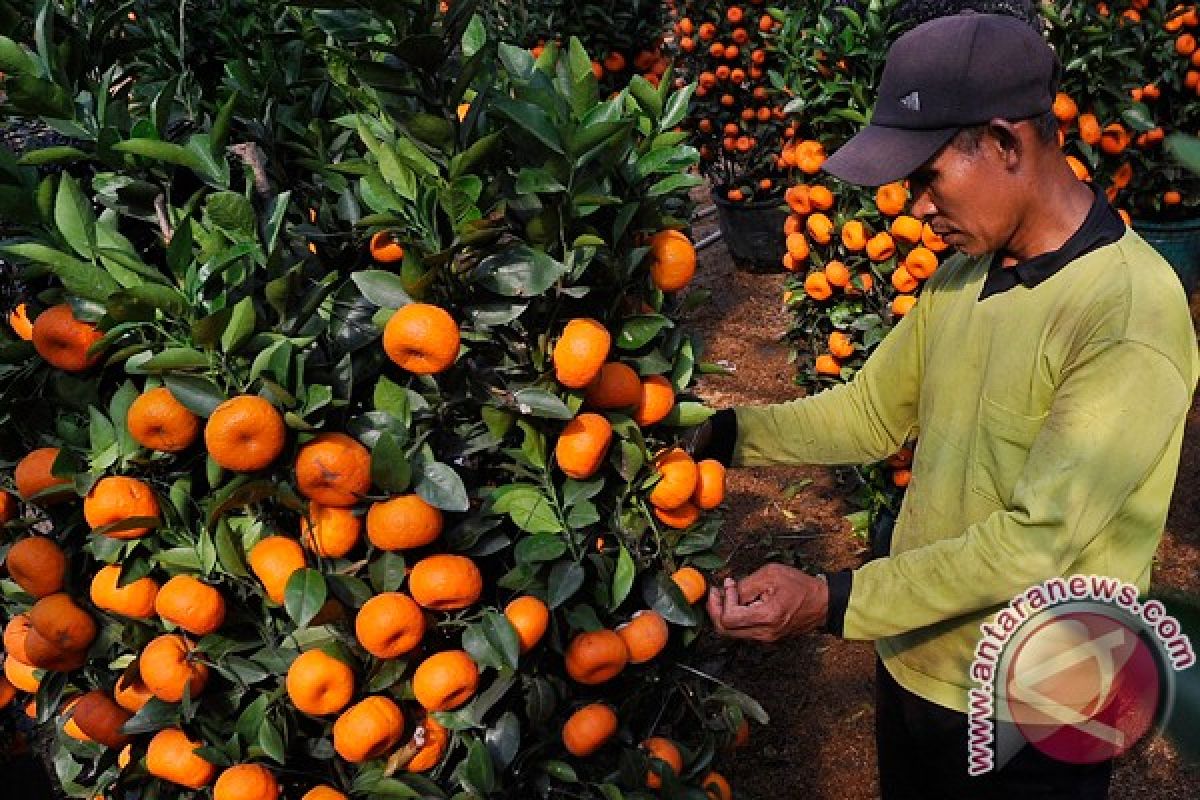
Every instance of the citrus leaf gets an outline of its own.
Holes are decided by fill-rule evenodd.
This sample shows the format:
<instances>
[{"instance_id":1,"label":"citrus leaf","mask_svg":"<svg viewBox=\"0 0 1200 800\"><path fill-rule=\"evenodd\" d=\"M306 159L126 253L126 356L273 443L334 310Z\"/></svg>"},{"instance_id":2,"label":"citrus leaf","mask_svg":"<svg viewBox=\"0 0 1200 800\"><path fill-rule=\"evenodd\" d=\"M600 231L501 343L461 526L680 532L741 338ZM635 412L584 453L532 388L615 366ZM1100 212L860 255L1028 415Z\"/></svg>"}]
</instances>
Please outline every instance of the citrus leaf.
<instances>
[{"instance_id":1,"label":"citrus leaf","mask_svg":"<svg viewBox=\"0 0 1200 800\"><path fill-rule=\"evenodd\" d=\"M565 541L557 536L545 535L535 535L519 540L514 549L514 557L518 564L536 563L556 560L565 554L567 547Z\"/></svg>"},{"instance_id":2,"label":"citrus leaf","mask_svg":"<svg viewBox=\"0 0 1200 800\"><path fill-rule=\"evenodd\" d=\"M610 610L614 610L622 604L628 595L636 575L636 566L629 552L625 546L621 544L616 568L614 572L611 593Z\"/></svg>"},{"instance_id":3,"label":"citrus leaf","mask_svg":"<svg viewBox=\"0 0 1200 800\"><path fill-rule=\"evenodd\" d=\"M521 414L551 419L570 420L575 416L574 412L556 395L546 390L534 387L528 387L514 392L513 399L515 406Z\"/></svg>"},{"instance_id":4,"label":"citrus leaf","mask_svg":"<svg viewBox=\"0 0 1200 800\"><path fill-rule=\"evenodd\" d=\"M327 587L323 575L315 569L305 568L296 571L289 577L285 591L285 609L297 626L302 628L307 626L320 610L327 598Z\"/></svg>"},{"instance_id":5,"label":"citrus leaf","mask_svg":"<svg viewBox=\"0 0 1200 800\"><path fill-rule=\"evenodd\" d=\"M525 245L518 245L489 256L482 261L474 272L473 278L486 288L501 295L511 297L530 297L542 294L568 273L568 268L542 251L532 249Z\"/></svg>"},{"instance_id":6,"label":"citrus leaf","mask_svg":"<svg viewBox=\"0 0 1200 800\"><path fill-rule=\"evenodd\" d=\"M394 493L404 492L410 486L412 475L412 468L403 449L389 431L384 431L376 442L371 454L371 474L373 483L385 492Z\"/></svg>"},{"instance_id":7,"label":"citrus leaf","mask_svg":"<svg viewBox=\"0 0 1200 800\"><path fill-rule=\"evenodd\" d=\"M552 609L557 608L570 598L582 587L584 579L584 568L579 564L572 561L557 563L551 570L548 583L548 606Z\"/></svg>"},{"instance_id":8,"label":"citrus leaf","mask_svg":"<svg viewBox=\"0 0 1200 800\"><path fill-rule=\"evenodd\" d=\"M393 273L381 270L366 270L353 273L351 277L355 284L366 299L381 308L395 309L410 304L412 299L405 290L400 276Z\"/></svg>"},{"instance_id":9,"label":"citrus leaf","mask_svg":"<svg viewBox=\"0 0 1200 800\"><path fill-rule=\"evenodd\" d=\"M465 512L470 506L468 495L461 478L451 467L443 463L434 461L423 461L415 491L425 501L444 511Z\"/></svg>"},{"instance_id":10,"label":"citrus leaf","mask_svg":"<svg viewBox=\"0 0 1200 800\"><path fill-rule=\"evenodd\" d=\"M201 417L206 418L223 402L227 399L218 387L207 379L199 376L168 374L163 378L166 388L171 391L172 396L186 408Z\"/></svg>"},{"instance_id":11,"label":"citrus leaf","mask_svg":"<svg viewBox=\"0 0 1200 800\"><path fill-rule=\"evenodd\" d=\"M55 205L55 223L63 237L75 252L87 259L93 258L96 248L96 219L90 202L81 191L78 183L72 175L64 172L60 180Z\"/></svg>"}]
</instances>

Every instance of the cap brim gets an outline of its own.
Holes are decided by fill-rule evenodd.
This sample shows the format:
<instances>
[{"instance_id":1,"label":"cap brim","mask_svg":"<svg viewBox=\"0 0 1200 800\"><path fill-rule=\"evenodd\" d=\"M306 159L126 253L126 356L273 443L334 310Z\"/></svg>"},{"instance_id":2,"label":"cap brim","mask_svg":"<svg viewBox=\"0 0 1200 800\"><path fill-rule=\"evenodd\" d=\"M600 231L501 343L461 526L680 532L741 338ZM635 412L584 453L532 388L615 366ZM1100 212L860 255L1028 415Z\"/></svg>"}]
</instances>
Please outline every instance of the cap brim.
<instances>
[{"instance_id":1,"label":"cap brim","mask_svg":"<svg viewBox=\"0 0 1200 800\"><path fill-rule=\"evenodd\" d=\"M868 125L825 160L821 168L844 182L867 186L877 186L905 178L937 153L958 132L958 128L927 130L914 130Z\"/></svg>"}]
</instances>

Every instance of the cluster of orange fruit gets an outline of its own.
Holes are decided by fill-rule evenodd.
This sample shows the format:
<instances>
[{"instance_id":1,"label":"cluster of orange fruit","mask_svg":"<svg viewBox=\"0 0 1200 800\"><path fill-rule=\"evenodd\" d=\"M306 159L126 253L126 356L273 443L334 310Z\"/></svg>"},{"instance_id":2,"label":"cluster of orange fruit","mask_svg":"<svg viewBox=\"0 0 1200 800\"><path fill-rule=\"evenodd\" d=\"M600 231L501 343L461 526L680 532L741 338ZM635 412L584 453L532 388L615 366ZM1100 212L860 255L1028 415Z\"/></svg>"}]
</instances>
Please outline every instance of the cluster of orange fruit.
<instances>
[{"instance_id":1,"label":"cluster of orange fruit","mask_svg":"<svg viewBox=\"0 0 1200 800\"><path fill-rule=\"evenodd\" d=\"M610 50L601 60L592 60L591 69L597 80L603 80L606 76L623 81L631 60L635 71L648 81L651 85L657 87L670 65L669 60L662 50L663 43L661 39L641 49L630 57L618 50ZM529 50L534 59L541 57L547 43L543 40Z\"/></svg>"},{"instance_id":2,"label":"cluster of orange fruit","mask_svg":"<svg viewBox=\"0 0 1200 800\"><path fill-rule=\"evenodd\" d=\"M863 219L853 218L837 223L838 215L831 215L837 199L830 189L821 185L798 184L787 189L785 199L791 211L784 228L787 249L782 266L795 273L809 265L803 288L807 297L816 302L829 301L840 291L851 297L873 290L875 283L871 268L883 269L894 264L889 280L896 293L891 304L891 311L897 318L906 315L916 303L915 292L923 281L932 275L939 265L939 254L947 249L947 245L927 224L902 213L908 200L907 190L901 182L879 186L875 199L877 209L883 216L892 218L888 229L874 233ZM852 356L857 348L847 334L836 330L830 335L827 352L817 356L816 369L820 375L840 376L843 360Z\"/></svg>"},{"instance_id":3,"label":"cluster of orange fruit","mask_svg":"<svg viewBox=\"0 0 1200 800\"><path fill-rule=\"evenodd\" d=\"M722 152L731 155L745 155L773 137L772 127L781 124L785 117L782 108L774 102L774 91L766 79L769 56L769 38L782 24L768 13L759 14L757 18L740 5L729 5L718 17L698 23L685 15L674 26L679 49L696 64L696 97L702 107L691 121L698 135L698 149L703 161L714 162ZM744 200L755 190L770 190L774 183L768 178L763 178L753 187L731 187L726 190L727 199L735 202ZM752 5L762 5L761 0L752 0Z\"/></svg>"}]
</instances>

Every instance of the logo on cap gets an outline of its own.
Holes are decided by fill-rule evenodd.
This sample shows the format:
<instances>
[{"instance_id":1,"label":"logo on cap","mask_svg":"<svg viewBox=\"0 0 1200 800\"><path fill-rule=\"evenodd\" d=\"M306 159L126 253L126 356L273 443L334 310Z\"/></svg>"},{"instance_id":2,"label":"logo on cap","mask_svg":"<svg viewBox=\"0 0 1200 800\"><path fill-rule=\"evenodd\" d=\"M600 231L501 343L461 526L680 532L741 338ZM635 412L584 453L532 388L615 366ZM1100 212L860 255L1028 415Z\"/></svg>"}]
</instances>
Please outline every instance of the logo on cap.
<instances>
[{"instance_id":1,"label":"logo on cap","mask_svg":"<svg viewBox=\"0 0 1200 800\"><path fill-rule=\"evenodd\" d=\"M918 91L913 91L903 97L899 101L900 105L908 110L916 112L920 111L920 100Z\"/></svg>"}]
</instances>

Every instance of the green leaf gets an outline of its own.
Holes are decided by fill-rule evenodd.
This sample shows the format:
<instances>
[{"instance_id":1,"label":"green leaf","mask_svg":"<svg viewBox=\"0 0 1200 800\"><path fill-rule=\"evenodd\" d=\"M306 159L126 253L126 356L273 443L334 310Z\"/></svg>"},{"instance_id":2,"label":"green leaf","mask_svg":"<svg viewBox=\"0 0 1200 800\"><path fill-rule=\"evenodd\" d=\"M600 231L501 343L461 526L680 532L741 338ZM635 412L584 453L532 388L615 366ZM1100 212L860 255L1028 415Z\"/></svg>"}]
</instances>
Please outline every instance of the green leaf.
<instances>
[{"instance_id":1,"label":"green leaf","mask_svg":"<svg viewBox=\"0 0 1200 800\"><path fill-rule=\"evenodd\" d=\"M179 145L154 139L140 138L134 138L114 145L112 149L118 152L126 153L147 158L154 160L185 167L200 175L208 176L208 165L194 153Z\"/></svg>"},{"instance_id":2,"label":"green leaf","mask_svg":"<svg viewBox=\"0 0 1200 800\"><path fill-rule=\"evenodd\" d=\"M164 384L170 391L173 397L189 410L203 418L208 418L217 407L227 399L222 391L208 379L198 376L170 374L164 376Z\"/></svg>"},{"instance_id":3,"label":"green leaf","mask_svg":"<svg viewBox=\"0 0 1200 800\"><path fill-rule=\"evenodd\" d=\"M153 732L175 725L178 721L180 708L178 704L168 703L154 697L149 700L137 713L122 726L122 732L131 735Z\"/></svg>"},{"instance_id":4,"label":"green leaf","mask_svg":"<svg viewBox=\"0 0 1200 800\"><path fill-rule=\"evenodd\" d=\"M576 783L580 781L574 768L567 763L559 760L547 760L540 764L541 769L559 781L570 783Z\"/></svg>"},{"instance_id":5,"label":"green leaf","mask_svg":"<svg viewBox=\"0 0 1200 800\"><path fill-rule=\"evenodd\" d=\"M278 728L269 720L264 719L263 723L258 732L258 744L265 754L281 766L287 764L283 738Z\"/></svg>"},{"instance_id":6,"label":"green leaf","mask_svg":"<svg viewBox=\"0 0 1200 800\"><path fill-rule=\"evenodd\" d=\"M487 289L508 297L532 297L543 293L568 273L568 268L542 251L532 249L525 245L517 245L485 258L475 270L473 277Z\"/></svg>"},{"instance_id":7,"label":"green leaf","mask_svg":"<svg viewBox=\"0 0 1200 800\"><path fill-rule=\"evenodd\" d=\"M485 742L494 762L503 770L511 764L520 750L521 738L520 722L516 714L511 711L507 711L485 732Z\"/></svg>"},{"instance_id":8,"label":"green leaf","mask_svg":"<svg viewBox=\"0 0 1200 800\"><path fill-rule=\"evenodd\" d=\"M206 197L205 208L206 218L224 231L238 235L238 239L248 238L255 235L257 221L253 207L243 195L233 192L216 192Z\"/></svg>"},{"instance_id":9,"label":"green leaf","mask_svg":"<svg viewBox=\"0 0 1200 800\"><path fill-rule=\"evenodd\" d=\"M405 290L401 277L394 273L381 270L366 270L353 273L351 278L362 294L368 300L381 308L396 309L412 303L412 299Z\"/></svg>"},{"instance_id":10,"label":"green leaf","mask_svg":"<svg viewBox=\"0 0 1200 800\"><path fill-rule=\"evenodd\" d=\"M373 397L373 405L377 411L385 412L407 427L410 410L408 391L385 376L380 378L374 390Z\"/></svg>"},{"instance_id":11,"label":"green leaf","mask_svg":"<svg viewBox=\"0 0 1200 800\"><path fill-rule=\"evenodd\" d=\"M531 194L566 191L566 187L547 170L541 167L531 167L527 166L522 168L518 174L516 182L516 191L520 194Z\"/></svg>"},{"instance_id":12,"label":"green leaf","mask_svg":"<svg viewBox=\"0 0 1200 800\"><path fill-rule=\"evenodd\" d=\"M461 478L451 467L443 463L434 461L423 461L415 490L425 501L442 510L454 512L466 512L470 506L468 495Z\"/></svg>"},{"instance_id":13,"label":"green leaf","mask_svg":"<svg viewBox=\"0 0 1200 800\"><path fill-rule=\"evenodd\" d=\"M565 152L559 132L546 111L531 103L503 98L497 98L494 102L494 111L500 115L506 117L554 152L561 154Z\"/></svg>"},{"instance_id":14,"label":"green leaf","mask_svg":"<svg viewBox=\"0 0 1200 800\"><path fill-rule=\"evenodd\" d=\"M657 121L663 112L663 105L655 88L642 75L635 75L629 85L630 92L644 112L653 120Z\"/></svg>"},{"instance_id":15,"label":"green leaf","mask_svg":"<svg viewBox=\"0 0 1200 800\"><path fill-rule=\"evenodd\" d=\"M55 146L28 151L21 156L16 163L22 166L44 166L54 164L64 164L91 158L89 154L70 146Z\"/></svg>"},{"instance_id":16,"label":"green leaf","mask_svg":"<svg viewBox=\"0 0 1200 800\"><path fill-rule=\"evenodd\" d=\"M205 353L188 348L169 348L158 353L138 365L139 371L144 373L163 372L178 370L206 368L210 366L209 358Z\"/></svg>"},{"instance_id":17,"label":"green leaf","mask_svg":"<svg viewBox=\"0 0 1200 800\"><path fill-rule=\"evenodd\" d=\"M372 561L369 568L371 583L377 592L395 592L402 585L406 575L406 561L402 553L382 551Z\"/></svg>"},{"instance_id":18,"label":"green leaf","mask_svg":"<svg viewBox=\"0 0 1200 800\"><path fill-rule=\"evenodd\" d=\"M285 592L285 610L298 627L305 628L326 602L328 591L324 577L319 571L309 568L294 571L287 581Z\"/></svg>"},{"instance_id":19,"label":"green leaf","mask_svg":"<svg viewBox=\"0 0 1200 800\"><path fill-rule=\"evenodd\" d=\"M674 92L668 100L659 125L660 130L665 131L673 128L681 122L687 114L690 101L697 85L692 83Z\"/></svg>"},{"instance_id":20,"label":"green leaf","mask_svg":"<svg viewBox=\"0 0 1200 800\"><path fill-rule=\"evenodd\" d=\"M22 75L31 74L36 71L36 61L26 52L23 47L8 37L0 36L0 71L12 75Z\"/></svg>"},{"instance_id":21,"label":"green leaf","mask_svg":"<svg viewBox=\"0 0 1200 800\"><path fill-rule=\"evenodd\" d=\"M58 225L59 232L75 252L87 259L94 258L96 253L96 214L91 209L91 203L79 189L79 185L70 173L62 173L62 177L59 181L59 195L54 201L54 224Z\"/></svg>"},{"instance_id":22,"label":"green leaf","mask_svg":"<svg viewBox=\"0 0 1200 800\"><path fill-rule=\"evenodd\" d=\"M119 284L104 270L48 246L33 242L24 242L0 247L0 251L45 266L60 279L69 293L77 297L102 303L114 292L120 288Z\"/></svg>"},{"instance_id":23,"label":"green leaf","mask_svg":"<svg viewBox=\"0 0 1200 800\"><path fill-rule=\"evenodd\" d=\"M542 491L536 487L525 485L516 485L499 496L493 504L494 511L508 514L515 525L530 533L557 533L563 530L562 525L553 507Z\"/></svg>"},{"instance_id":24,"label":"green leaf","mask_svg":"<svg viewBox=\"0 0 1200 800\"><path fill-rule=\"evenodd\" d=\"M412 469L404 450L397 442L390 432L384 431L378 439L371 453L371 473L372 481L380 490L390 493L400 493L406 491L411 483Z\"/></svg>"},{"instance_id":25,"label":"green leaf","mask_svg":"<svg viewBox=\"0 0 1200 800\"><path fill-rule=\"evenodd\" d=\"M702 403L693 401L682 401L675 404L675 405L661 424L676 427L693 427L702 423L715 413L713 409L706 406Z\"/></svg>"},{"instance_id":26,"label":"green leaf","mask_svg":"<svg viewBox=\"0 0 1200 800\"><path fill-rule=\"evenodd\" d=\"M463 647L479 665L500 669L516 669L519 652L519 641L515 630L506 617L495 611L487 610L478 624L469 626L463 633Z\"/></svg>"},{"instance_id":27,"label":"green leaf","mask_svg":"<svg viewBox=\"0 0 1200 800\"><path fill-rule=\"evenodd\" d=\"M689 189L702 184L704 179L698 175L681 173L668 176L652 185L645 193L652 198Z\"/></svg>"},{"instance_id":28,"label":"green leaf","mask_svg":"<svg viewBox=\"0 0 1200 800\"><path fill-rule=\"evenodd\" d=\"M498 47L498 53L501 63L510 76L520 81L527 82L532 76L534 64L534 60L531 53L524 48L509 43L501 42Z\"/></svg>"},{"instance_id":29,"label":"green leaf","mask_svg":"<svg viewBox=\"0 0 1200 800\"><path fill-rule=\"evenodd\" d=\"M554 561L566 553L567 547L566 543L561 537L543 534L526 537L519 540L514 549L514 557L518 564L527 564Z\"/></svg>"},{"instance_id":30,"label":"green leaf","mask_svg":"<svg viewBox=\"0 0 1200 800\"><path fill-rule=\"evenodd\" d=\"M611 595L610 610L614 610L622 604L630 592L636 573L636 565L626 547L622 544L620 548L616 567L613 577Z\"/></svg>"},{"instance_id":31,"label":"green leaf","mask_svg":"<svg viewBox=\"0 0 1200 800\"><path fill-rule=\"evenodd\" d=\"M467 757L459 766L458 775L465 788L474 794L486 796L495 789L495 771L491 757L485 745L474 737L469 735L464 737L467 744Z\"/></svg>"},{"instance_id":32,"label":"green leaf","mask_svg":"<svg viewBox=\"0 0 1200 800\"><path fill-rule=\"evenodd\" d=\"M534 387L529 387L516 391L513 395L513 401L517 410L522 414L537 417L561 420L569 420L575 417L574 412L556 395L546 390Z\"/></svg>"},{"instance_id":33,"label":"green leaf","mask_svg":"<svg viewBox=\"0 0 1200 800\"><path fill-rule=\"evenodd\" d=\"M1137 103L1127 108L1122 111L1122 117L1130 126L1135 131L1141 133L1151 130L1156 127L1156 123L1149 109L1145 104Z\"/></svg>"},{"instance_id":34,"label":"green leaf","mask_svg":"<svg viewBox=\"0 0 1200 800\"><path fill-rule=\"evenodd\" d=\"M468 59L475 55L487 42L487 30L483 20L478 14L474 13L463 34L461 42L464 59Z\"/></svg>"},{"instance_id":35,"label":"green leaf","mask_svg":"<svg viewBox=\"0 0 1200 800\"><path fill-rule=\"evenodd\" d=\"M629 317L624 320L616 340L617 347L626 350L636 350L646 345L665 328L672 326L671 320L660 314L644 314Z\"/></svg>"},{"instance_id":36,"label":"green leaf","mask_svg":"<svg viewBox=\"0 0 1200 800\"><path fill-rule=\"evenodd\" d=\"M583 567L575 561L556 563L549 574L547 604L552 609L557 608L572 597L582 587L585 575Z\"/></svg>"},{"instance_id":37,"label":"green leaf","mask_svg":"<svg viewBox=\"0 0 1200 800\"><path fill-rule=\"evenodd\" d=\"M235 352L250 339L254 332L256 324L255 309L252 296L246 296L234 306L230 320L221 336L220 342L223 351L227 353Z\"/></svg>"},{"instance_id":38,"label":"green leaf","mask_svg":"<svg viewBox=\"0 0 1200 800\"><path fill-rule=\"evenodd\" d=\"M1167 137L1165 144L1169 152L1182 164L1194 173L1200 174L1200 140L1195 137L1178 133L1174 133Z\"/></svg>"}]
</instances>

